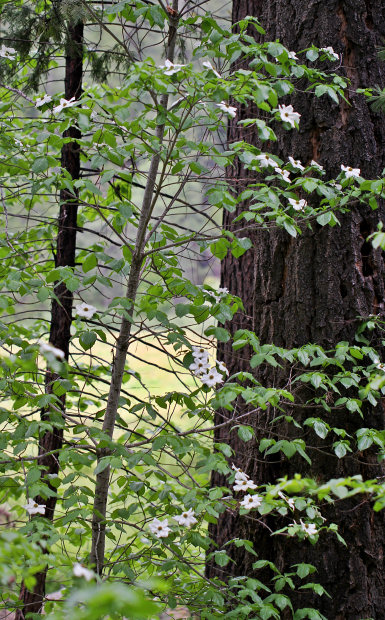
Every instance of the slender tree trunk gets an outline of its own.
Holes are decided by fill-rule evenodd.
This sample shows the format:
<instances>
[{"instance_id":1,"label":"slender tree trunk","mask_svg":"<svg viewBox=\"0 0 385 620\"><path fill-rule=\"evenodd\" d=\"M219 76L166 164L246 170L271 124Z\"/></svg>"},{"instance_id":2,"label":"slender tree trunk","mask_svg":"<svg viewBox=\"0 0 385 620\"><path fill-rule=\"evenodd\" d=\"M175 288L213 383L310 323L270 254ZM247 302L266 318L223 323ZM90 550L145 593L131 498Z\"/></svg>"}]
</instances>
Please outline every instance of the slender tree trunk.
<instances>
[{"instance_id":1,"label":"slender tree trunk","mask_svg":"<svg viewBox=\"0 0 385 620\"><path fill-rule=\"evenodd\" d=\"M320 229L317 225L295 240L282 231L254 233L254 248L237 261L230 254L222 264L222 285L243 298L246 314L237 316L232 329L245 328L254 330L262 342L290 348L313 342L328 348L342 340L353 341L359 317L384 313L384 263L382 253L373 249L365 240L384 216L382 206L376 213L362 206L339 218L342 226ZM385 117L372 112L363 96L353 93L357 87L384 85L385 67L377 58L377 46L382 44L385 34L385 4L379 0L307 0L233 0L233 22L253 14L267 31L267 40L279 39L290 50L299 51L313 43L321 47L332 46L342 57L341 73L351 80L349 94L350 106L345 103L338 106L327 99L299 93L288 100L301 115L300 132L278 130L278 142L261 146L256 135L252 141L264 150L277 154L286 162L290 155L308 165L313 158L324 166L329 177L339 173L341 164L360 167L364 178L380 177L385 164ZM361 497L321 509L327 520L336 523L347 543L345 548L334 536L322 534L316 546L279 536L270 537L266 524L275 529L289 522L269 516L263 523L223 513L217 525L210 526L211 535L219 546L236 537L251 539L260 558L271 559L283 571L298 562L309 562L318 568L314 581L320 582L332 596L320 598L310 590L288 592L296 608L315 607L330 620L342 619L385 618L384 512L374 514L367 499ZM282 457L263 460L257 444L243 443L225 428L217 430L215 441L230 443L235 452L234 462L259 484L269 483L282 476L291 476L296 472L322 480L360 474L366 479L385 475L384 465L378 465L374 454L356 452L340 460L324 445L324 451L309 450L313 466L299 459L288 461ZM321 409L311 414L323 418L333 426L345 428L352 434L361 426L384 429L384 410L381 406L365 411L364 422L348 412L333 411L329 416ZM254 575L252 557L233 548L233 563L224 570L209 564L208 576ZM249 423L256 428L257 438L269 436L273 412L269 411L258 417L250 416ZM257 377L266 385L287 385L288 375L266 368ZM232 172L235 190L241 190L254 174L238 163ZM229 346L224 345L220 356L231 371L239 370L246 364L236 357ZM229 127L229 142L251 138L236 122ZM234 230L232 222L236 214L225 213L225 226ZM315 447L317 438L309 431L303 438ZM302 419L309 416L295 407L289 413ZM292 428L282 425L276 431L294 436ZM250 110L240 110L237 120L250 117ZM224 484L223 477L214 473L213 484ZM220 411L216 422L222 422L226 412Z\"/></svg>"},{"instance_id":2,"label":"slender tree trunk","mask_svg":"<svg viewBox=\"0 0 385 620\"><path fill-rule=\"evenodd\" d=\"M127 286L126 296L132 303L127 313L129 318L123 318L115 349L111 375L111 382L103 425L103 432L112 440L115 425L126 359L129 346L134 313L134 307L140 282L140 275L144 257L144 252L148 230L148 225L155 206L154 193L160 161L160 153L165 131L165 125L161 124L156 127L156 135L159 145L159 150L153 156L151 161L144 193L135 242L135 248L131 262ZM98 574L102 574L105 560L105 538L107 505L110 474L110 467L108 466L98 473L96 479L92 526L92 543L90 561L95 567ZM173 0L172 6L169 13L169 28L167 48L167 59L173 62L178 22L178 0ZM111 449L108 447L99 449L98 454L98 462L111 454ZM160 99L160 109L167 110L169 96L166 92Z\"/></svg>"},{"instance_id":3,"label":"slender tree trunk","mask_svg":"<svg viewBox=\"0 0 385 620\"><path fill-rule=\"evenodd\" d=\"M60 206L55 257L55 266L75 266L75 257L78 201L77 195L63 189L60 193ZM52 300L50 334L50 342L65 353L65 359L68 360L72 315L73 293L62 283L55 286L56 299ZM65 98L68 100L72 98L79 99L82 92L83 58L83 23L69 26L65 70ZM60 472L58 456L63 444L63 428L54 427L53 431L47 431L40 437L39 450L39 465L43 466L42 477ZM29 613L40 613L45 592L47 568L36 575L37 582L33 591L28 591L23 584L20 597L23 602L23 607L16 611L16 620L21 620ZM77 142L69 142L63 146L61 156L61 166L69 172L74 180L80 178L80 150ZM46 505L45 517L51 521L53 520L57 497L56 495L47 498L37 497L35 502ZM48 369L45 376L46 393L52 393L53 385L58 376ZM71 127L64 133L64 137L80 138L80 131L75 127ZM49 419L51 411L47 409L42 411L42 420ZM60 399L60 405L64 413L65 405L65 394Z\"/></svg>"}]
</instances>

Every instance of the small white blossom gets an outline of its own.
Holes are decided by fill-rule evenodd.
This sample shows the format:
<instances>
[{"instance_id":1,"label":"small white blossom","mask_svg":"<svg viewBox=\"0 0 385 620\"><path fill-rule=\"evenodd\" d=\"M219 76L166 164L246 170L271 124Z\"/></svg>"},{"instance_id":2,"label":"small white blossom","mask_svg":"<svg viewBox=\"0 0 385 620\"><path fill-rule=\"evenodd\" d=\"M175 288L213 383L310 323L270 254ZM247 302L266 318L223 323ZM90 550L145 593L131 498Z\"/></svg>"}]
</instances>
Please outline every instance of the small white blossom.
<instances>
[{"instance_id":1,"label":"small white blossom","mask_svg":"<svg viewBox=\"0 0 385 620\"><path fill-rule=\"evenodd\" d=\"M290 51L289 53L288 51L288 58L295 60L298 60L298 58L295 52L294 51Z\"/></svg>"},{"instance_id":2,"label":"small white blossom","mask_svg":"<svg viewBox=\"0 0 385 620\"><path fill-rule=\"evenodd\" d=\"M236 479L233 488L234 491L246 491L250 489L255 490L257 487L253 481L249 479L245 480L237 478Z\"/></svg>"},{"instance_id":3,"label":"small white blossom","mask_svg":"<svg viewBox=\"0 0 385 620\"><path fill-rule=\"evenodd\" d=\"M69 100L64 99L66 98L61 98L60 101L59 105L55 106L53 109L53 113L56 114L60 113L63 109L71 107L75 105L76 105L77 101L76 102L75 97L73 97Z\"/></svg>"},{"instance_id":4,"label":"small white blossom","mask_svg":"<svg viewBox=\"0 0 385 620\"><path fill-rule=\"evenodd\" d=\"M76 306L75 308L75 312L76 316L89 319L93 317L93 316L97 311L97 309L93 306L89 304L83 302L82 304Z\"/></svg>"},{"instance_id":5,"label":"small white blossom","mask_svg":"<svg viewBox=\"0 0 385 620\"><path fill-rule=\"evenodd\" d=\"M166 58L165 64L161 66L159 66L159 68L164 70L164 74L170 76L178 72L183 68L187 65L184 65L176 64L167 59Z\"/></svg>"},{"instance_id":6,"label":"small white blossom","mask_svg":"<svg viewBox=\"0 0 385 620\"><path fill-rule=\"evenodd\" d=\"M278 491L278 496L284 500L289 506L293 511L295 508L295 502L294 498L290 498L286 497L282 491Z\"/></svg>"},{"instance_id":7,"label":"small white blossom","mask_svg":"<svg viewBox=\"0 0 385 620\"><path fill-rule=\"evenodd\" d=\"M86 579L86 581L88 581L92 580L95 576L94 572L92 570L88 569L83 565L82 564L77 562L73 566L73 572L74 576L81 578L82 577Z\"/></svg>"},{"instance_id":8,"label":"small white blossom","mask_svg":"<svg viewBox=\"0 0 385 620\"><path fill-rule=\"evenodd\" d=\"M300 521L301 529L304 531L307 536L314 536L316 533L317 535L317 529L314 523L303 523L301 519Z\"/></svg>"},{"instance_id":9,"label":"small white blossom","mask_svg":"<svg viewBox=\"0 0 385 620\"><path fill-rule=\"evenodd\" d=\"M300 211L304 209L307 205L307 201L303 199L295 199L289 198L288 200L290 204L295 210Z\"/></svg>"},{"instance_id":10,"label":"small white blossom","mask_svg":"<svg viewBox=\"0 0 385 620\"><path fill-rule=\"evenodd\" d=\"M276 167L275 170L276 173L280 175L285 182L289 183L291 182L290 178L289 174L290 175L289 171L285 170L280 169L282 168Z\"/></svg>"},{"instance_id":11,"label":"small white blossom","mask_svg":"<svg viewBox=\"0 0 385 620\"><path fill-rule=\"evenodd\" d=\"M229 376L229 372L225 365L223 361L217 361L217 365L220 372L224 372L227 376Z\"/></svg>"},{"instance_id":12,"label":"small white blossom","mask_svg":"<svg viewBox=\"0 0 385 620\"><path fill-rule=\"evenodd\" d=\"M194 373L199 375L203 373L204 374L210 369L210 365L208 359L198 358L194 361L194 363L189 366L190 371Z\"/></svg>"},{"instance_id":13,"label":"small white blossom","mask_svg":"<svg viewBox=\"0 0 385 620\"><path fill-rule=\"evenodd\" d=\"M8 47L3 44L0 48L0 57L5 58L12 60L14 59L16 55L16 51L14 48Z\"/></svg>"},{"instance_id":14,"label":"small white blossom","mask_svg":"<svg viewBox=\"0 0 385 620\"><path fill-rule=\"evenodd\" d=\"M43 355L47 355L45 354L51 355L56 358L60 360L64 360L65 354L62 350L55 347L50 343L46 343L42 341L39 341L39 345L40 353Z\"/></svg>"},{"instance_id":15,"label":"small white blossom","mask_svg":"<svg viewBox=\"0 0 385 620\"><path fill-rule=\"evenodd\" d=\"M288 157L290 163L293 167L302 171L306 170L305 169L300 160L294 160L294 158L290 156Z\"/></svg>"},{"instance_id":16,"label":"small white blossom","mask_svg":"<svg viewBox=\"0 0 385 620\"><path fill-rule=\"evenodd\" d=\"M198 522L194 515L194 511L190 508L190 509L181 513L181 515L173 517L173 518L180 526L184 526L189 527L194 524Z\"/></svg>"},{"instance_id":17,"label":"small white blossom","mask_svg":"<svg viewBox=\"0 0 385 620\"><path fill-rule=\"evenodd\" d=\"M218 384L219 384L223 383L223 379L222 375L218 373L218 372L215 368L211 368L211 369L207 371L208 372L200 376L200 378L203 384L209 387L214 387Z\"/></svg>"},{"instance_id":18,"label":"small white blossom","mask_svg":"<svg viewBox=\"0 0 385 620\"><path fill-rule=\"evenodd\" d=\"M65 589L63 586L60 590L56 591L50 593L45 596L46 600L53 601L61 600L63 597L63 592Z\"/></svg>"},{"instance_id":19,"label":"small white blossom","mask_svg":"<svg viewBox=\"0 0 385 620\"><path fill-rule=\"evenodd\" d=\"M219 78L221 78L221 76L217 70L213 67L210 61L205 61L201 64L204 65L202 66L210 70Z\"/></svg>"},{"instance_id":20,"label":"small white blossom","mask_svg":"<svg viewBox=\"0 0 385 620\"><path fill-rule=\"evenodd\" d=\"M262 153L258 155L257 154L256 158L259 162L260 167L264 168L265 167L271 166L275 167L276 165L276 161L266 153Z\"/></svg>"},{"instance_id":21,"label":"small white blossom","mask_svg":"<svg viewBox=\"0 0 385 620\"><path fill-rule=\"evenodd\" d=\"M282 120L282 121L287 122L294 128L296 124L298 124L300 120L301 115L299 113L295 112L292 105L287 106L283 105L279 105L278 107L279 109L279 113Z\"/></svg>"},{"instance_id":22,"label":"small white blossom","mask_svg":"<svg viewBox=\"0 0 385 620\"><path fill-rule=\"evenodd\" d=\"M168 520L161 521L156 518L149 524L149 528L152 533L158 538L164 538L168 536L171 531L171 530L168 525Z\"/></svg>"},{"instance_id":23,"label":"small white blossom","mask_svg":"<svg viewBox=\"0 0 385 620\"><path fill-rule=\"evenodd\" d=\"M215 105L221 109L221 111L229 115L230 117L235 118L235 117L237 113L237 108L232 106L229 106L226 102L222 101L221 103Z\"/></svg>"},{"instance_id":24,"label":"small white blossom","mask_svg":"<svg viewBox=\"0 0 385 620\"><path fill-rule=\"evenodd\" d=\"M192 346L192 354L194 358L194 360L201 359L208 360L208 351L202 347Z\"/></svg>"},{"instance_id":25,"label":"small white blossom","mask_svg":"<svg viewBox=\"0 0 385 620\"><path fill-rule=\"evenodd\" d=\"M384 372L385 372L385 363L384 363L377 361L376 364L376 368L381 371Z\"/></svg>"},{"instance_id":26,"label":"small white blossom","mask_svg":"<svg viewBox=\"0 0 385 620\"><path fill-rule=\"evenodd\" d=\"M32 498L29 498L28 503L22 507L28 512L28 514L32 515L36 514L40 514L44 515L45 514L46 506L37 504Z\"/></svg>"},{"instance_id":27,"label":"small white blossom","mask_svg":"<svg viewBox=\"0 0 385 620\"><path fill-rule=\"evenodd\" d=\"M54 474L46 474L46 477L49 479L56 479L58 478L58 474L52 473Z\"/></svg>"},{"instance_id":28,"label":"small white blossom","mask_svg":"<svg viewBox=\"0 0 385 620\"><path fill-rule=\"evenodd\" d=\"M52 101L52 97L50 95L46 94L43 95L45 96L39 97L35 100L35 106L38 108L42 106L51 102Z\"/></svg>"},{"instance_id":29,"label":"small white blossom","mask_svg":"<svg viewBox=\"0 0 385 620\"><path fill-rule=\"evenodd\" d=\"M346 178L360 177L360 169L358 168L352 168L351 166L347 166L341 165L341 169L345 174Z\"/></svg>"},{"instance_id":30,"label":"small white blossom","mask_svg":"<svg viewBox=\"0 0 385 620\"><path fill-rule=\"evenodd\" d=\"M235 477L235 483L237 483L239 481L245 481L249 480L249 476L244 472L238 468L235 468L234 466L232 467L236 470Z\"/></svg>"},{"instance_id":31,"label":"small white blossom","mask_svg":"<svg viewBox=\"0 0 385 620\"><path fill-rule=\"evenodd\" d=\"M329 47L321 48L320 47L320 51L322 51L326 53L330 56L332 56L334 60L339 60L339 56L334 50L331 46L327 46Z\"/></svg>"},{"instance_id":32,"label":"small white blossom","mask_svg":"<svg viewBox=\"0 0 385 620\"><path fill-rule=\"evenodd\" d=\"M240 503L240 505L248 509L256 508L261 505L262 501L262 497L261 497L257 495L253 495L247 494L244 498Z\"/></svg>"},{"instance_id":33,"label":"small white blossom","mask_svg":"<svg viewBox=\"0 0 385 620\"><path fill-rule=\"evenodd\" d=\"M225 295L229 294L229 292L228 288L224 287L219 287L217 290L217 292L221 295Z\"/></svg>"},{"instance_id":34,"label":"small white blossom","mask_svg":"<svg viewBox=\"0 0 385 620\"><path fill-rule=\"evenodd\" d=\"M311 160L310 165L317 168L318 170L322 171L324 170L323 166L319 164L319 163L314 160Z\"/></svg>"}]
</instances>

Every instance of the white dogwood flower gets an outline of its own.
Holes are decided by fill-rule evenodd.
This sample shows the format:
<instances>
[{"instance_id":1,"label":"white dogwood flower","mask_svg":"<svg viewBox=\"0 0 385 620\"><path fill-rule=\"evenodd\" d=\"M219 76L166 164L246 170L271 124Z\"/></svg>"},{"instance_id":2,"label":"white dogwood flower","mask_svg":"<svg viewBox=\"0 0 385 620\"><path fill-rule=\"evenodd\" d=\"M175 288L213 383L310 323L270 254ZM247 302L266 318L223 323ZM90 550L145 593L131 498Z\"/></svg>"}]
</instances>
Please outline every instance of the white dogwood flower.
<instances>
[{"instance_id":1,"label":"white dogwood flower","mask_svg":"<svg viewBox=\"0 0 385 620\"><path fill-rule=\"evenodd\" d=\"M63 109L71 107L75 105L76 105L77 101L76 102L75 97L73 97L69 100L64 99L66 98L60 98L60 102L59 105L55 106L53 109L53 113L55 114L59 114Z\"/></svg>"},{"instance_id":2,"label":"white dogwood flower","mask_svg":"<svg viewBox=\"0 0 385 620\"><path fill-rule=\"evenodd\" d=\"M52 601L61 600L63 597L63 592L65 589L63 586L61 589L50 593L45 596L46 600Z\"/></svg>"},{"instance_id":3,"label":"white dogwood flower","mask_svg":"<svg viewBox=\"0 0 385 620\"><path fill-rule=\"evenodd\" d=\"M35 100L35 106L38 108L42 106L51 102L52 101L52 97L50 95L46 94L43 95L45 96L39 97Z\"/></svg>"},{"instance_id":4,"label":"white dogwood flower","mask_svg":"<svg viewBox=\"0 0 385 620\"><path fill-rule=\"evenodd\" d=\"M194 363L189 366L190 371L198 375L204 374L210 369L210 365L208 359L201 358L197 358L194 362Z\"/></svg>"},{"instance_id":5,"label":"white dogwood flower","mask_svg":"<svg viewBox=\"0 0 385 620\"><path fill-rule=\"evenodd\" d=\"M199 359L208 359L208 351L202 347L192 346L192 354L194 358L194 360Z\"/></svg>"},{"instance_id":6,"label":"white dogwood flower","mask_svg":"<svg viewBox=\"0 0 385 620\"><path fill-rule=\"evenodd\" d=\"M339 55L334 51L333 47L329 46L328 47L320 48L320 51L322 51L326 53L330 56L336 61L337 60L339 60Z\"/></svg>"},{"instance_id":7,"label":"white dogwood flower","mask_svg":"<svg viewBox=\"0 0 385 620\"><path fill-rule=\"evenodd\" d=\"M168 59L166 59L165 64L161 66L159 66L159 68L164 70L164 74L170 76L178 72L187 65L176 64L172 62Z\"/></svg>"},{"instance_id":8,"label":"white dogwood flower","mask_svg":"<svg viewBox=\"0 0 385 620\"><path fill-rule=\"evenodd\" d=\"M75 312L76 316L83 318L89 319L93 317L93 316L97 311L97 309L93 306L84 302L83 303L76 306L75 308Z\"/></svg>"},{"instance_id":9,"label":"white dogwood flower","mask_svg":"<svg viewBox=\"0 0 385 620\"><path fill-rule=\"evenodd\" d=\"M294 51L290 51L289 53L288 51L288 58L295 60L298 60L298 58L295 52Z\"/></svg>"},{"instance_id":10,"label":"white dogwood flower","mask_svg":"<svg viewBox=\"0 0 385 620\"><path fill-rule=\"evenodd\" d=\"M237 108L229 105L224 101L223 101L218 104L215 105L220 108L221 111L229 115L230 117L235 118L235 117L237 113Z\"/></svg>"},{"instance_id":11,"label":"white dogwood flower","mask_svg":"<svg viewBox=\"0 0 385 620\"><path fill-rule=\"evenodd\" d=\"M241 506L248 509L256 508L261 505L262 501L262 497L258 495L253 495L247 494L244 498L240 503Z\"/></svg>"},{"instance_id":12,"label":"white dogwood flower","mask_svg":"<svg viewBox=\"0 0 385 620\"><path fill-rule=\"evenodd\" d=\"M168 525L168 520L161 521L156 518L149 524L149 528L152 533L158 538L164 538L168 536L171 531L171 530Z\"/></svg>"},{"instance_id":13,"label":"white dogwood flower","mask_svg":"<svg viewBox=\"0 0 385 620\"><path fill-rule=\"evenodd\" d=\"M280 105L278 106L279 110L279 113L282 120L282 121L287 122L294 128L296 124L298 124L300 120L301 115L299 113L295 112L292 105L287 106L285 105Z\"/></svg>"},{"instance_id":14,"label":"white dogwood flower","mask_svg":"<svg viewBox=\"0 0 385 620\"><path fill-rule=\"evenodd\" d=\"M200 376L200 378L203 384L209 387L213 388L218 384L224 383L223 382L223 378L221 374L214 368L209 369L206 373Z\"/></svg>"},{"instance_id":15,"label":"white dogwood flower","mask_svg":"<svg viewBox=\"0 0 385 620\"><path fill-rule=\"evenodd\" d=\"M352 168L351 166L347 166L341 165L341 169L345 174L346 178L360 177L360 169L358 168Z\"/></svg>"},{"instance_id":16,"label":"white dogwood flower","mask_svg":"<svg viewBox=\"0 0 385 620\"><path fill-rule=\"evenodd\" d=\"M65 354L62 350L55 347L50 343L46 343L42 341L39 341L39 345L40 353L43 355L50 355L60 360L64 360Z\"/></svg>"},{"instance_id":17,"label":"white dogwood flower","mask_svg":"<svg viewBox=\"0 0 385 620\"><path fill-rule=\"evenodd\" d=\"M41 514L43 515L45 514L46 506L37 504L32 498L29 498L28 503L22 507L31 515L37 514Z\"/></svg>"},{"instance_id":18,"label":"white dogwood flower","mask_svg":"<svg viewBox=\"0 0 385 620\"><path fill-rule=\"evenodd\" d=\"M178 516L174 516L173 518L180 526L184 526L189 527L194 524L198 522L194 515L194 511L190 508L189 510L183 512L179 515Z\"/></svg>"},{"instance_id":19,"label":"white dogwood flower","mask_svg":"<svg viewBox=\"0 0 385 620\"><path fill-rule=\"evenodd\" d=\"M291 182L290 177L290 172L286 170L282 170L281 168L277 167L275 168L275 172L281 176L282 180L283 180L288 183L290 183Z\"/></svg>"},{"instance_id":20,"label":"white dogwood flower","mask_svg":"<svg viewBox=\"0 0 385 620\"><path fill-rule=\"evenodd\" d=\"M323 166L319 164L319 163L314 160L311 160L310 165L317 168L318 170L322 171L324 170Z\"/></svg>"},{"instance_id":21,"label":"white dogwood flower","mask_svg":"<svg viewBox=\"0 0 385 620\"><path fill-rule=\"evenodd\" d=\"M376 364L376 368L381 371L384 372L385 372L385 363L383 363L379 361L377 361Z\"/></svg>"},{"instance_id":22,"label":"white dogwood flower","mask_svg":"<svg viewBox=\"0 0 385 620\"><path fill-rule=\"evenodd\" d=\"M305 169L300 160L294 160L294 158L290 156L288 157L290 163L293 167L302 171L306 170Z\"/></svg>"},{"instance_id":23,"label":"white dogwood flower","mask_svg":"<svg viewBox=\"0 0 385 620\"><path fill-rule=\"evenodd\" d=\"M300 211L304 209L307 205L307 204L306 200L302 199L295 199L289 198L288 200L290 204L295 210Z\"/></svg>"},{"instance_id":24,"label":"white dogwood flower","mask_svg":"<svg viewBox=\"0 0 385 620\"><path fill-rule=\"evenodd\" d=\"M301 519L300 521L301 529L304 531L307 536L314 536L316 533L317 535L317 529L314 523L303 523Z\"/></svg>"},{"instance_id":25,"label":"white dogwood flower","mask_svg":"<svg viewBox=\"0 0 385 620\"><path fill-rule=\"evenodd\" d=\"M0 48L0 57L10 59L8 60L12 60L14 59L16 55L16 51L14 48L8 47L3 44Z\"/></svg>"},{"instance_id":26,"label":"white dogwood flower","mask_svg":"<svg viewBox=\"0 0 385 620\"><path fill-rule=\"evenodd\" d=\"M252 480L248 479L244 480L236 477L234 487L233 485L233 490L236 491L244 491L244 492L250 489L254 490L255 488L256 490L257 486Z\"/></svg>"},{"instance_id":27,"label":"white dogwood flower","mask_svg":"<svg viewBox=\"0 0 385 620\"><path fill-rule=\"evenodd\" d=\"M227 376L229 376L229 372L225 365L223 361L216 361L217 365L220 372L224 372Z\"/></svg>"},{"instance_id":28,"label":"white dogwood flower","mask_svg":"<svg viewBox=\"0 0 385 620\"><path fill-rule=\"evenodd\" d=\"M94 572L92 570L88 569L82 564L77 562L73 566L73 575L77 577L86 579L86 581L88 581L92 580L95 576Z\"/></svg>"},{"instance_id":29,"label":"white dogwood flower","mask_svg":"<svg viewBox=\"0 0 385 620\"><path fill-rule=\"evenodd\" d=\"M203 67L204 67L210 70L219 78L221 78L221 76L218 71L214 68L210 61L205 61L202 63Z\"/></svg>"},{"instance_id":30,"label":"white dogwood flower","mask_svg":"<svg viewBox=\"0 0 385 620\"><path fill-rule=\"evenodd\" d=\"M275 167L277 163L273 158L269 155L265 153L262 153L258 155L257 154L256 158L259 162L260 167L262 167L262 168L271 166Z\"/></svg>"}]
</instances>

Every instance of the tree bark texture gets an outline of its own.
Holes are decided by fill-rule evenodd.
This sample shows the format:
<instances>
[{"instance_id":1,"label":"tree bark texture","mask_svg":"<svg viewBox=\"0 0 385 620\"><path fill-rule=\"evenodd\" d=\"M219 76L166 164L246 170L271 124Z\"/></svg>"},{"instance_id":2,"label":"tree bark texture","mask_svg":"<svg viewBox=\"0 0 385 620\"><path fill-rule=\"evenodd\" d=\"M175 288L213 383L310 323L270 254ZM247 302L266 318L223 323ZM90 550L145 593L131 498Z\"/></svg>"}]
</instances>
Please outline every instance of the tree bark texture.
<instances>
[{"instance_id":1,"label":"tree bark texture","mask_svg":"<svg viewBox=\"0 0 385 620\"><path fill-rule=\"evenodd\" d=\"M55 257L55 267L66 266L75 267L78 197L67 190L61 190ZM73 293L67 289L63 282L54 287L56 298L52 300L49 342L64 352L67 361L69 356L70 331L72 319ZM67 100L72 98L79 99L82 92L83 60L83 23L68 26L68 39L65 62L65 90L64 95ZM47 431L40 437L39 448L39 465L43 466L42 476L49 474L58 474L59 470L58 454L63 444L63 428L54 426L53 432ZM37 582L33 592L26 589L23 584L20 597L23 602L23 607L17 610L15 620L23 620L28 613L40 613L44 599L47 568L36 575ZM68 142L63 146L61 154L61 166L71 174L72 180L80 179L80 148L76 142ZM46 505L45 517L52 522L57 500L56 494L47 498L37 497L35 502ZM46 393L52 393L53 385L59 376L47 369L45 379ZM81 138L80 130L73 126L64 132L64 137ZM49 408L42 411L41 418L45 420L50 418L51 412ZM59 399L63 413L65 409L65 394Z\"/></svg>"},{"instance_id":2,"label":"tree bark texture","mask_svg":"<svg viewBox=\"0 0 385 620\"><path fill-rule=\"evenodd\" d=\"M373 249L366 239L385 215L382 204L377 212L362 206L339 218L342 226L320 228L316 225L294 240L284 230L256 231L253 237L254 247L239 259L227 255L222 264L222 285L243 299L245 312L236 316L231 329L247 328L255 331L263 344L271 343L288 348L301 346L310 342L329 348L344 339L353 343L359 317L377 314L384 317L384 259L381 251ZM336 105L329 99L299 92L287 99L301 115L300 130L285 131L275 126L278 142L261 144L251 128L242 128L236 121L258 114L257 110L240 109L237 119L231 121L228 132L229 142L245 139L286 161L292 156L307 165L314 159L324 166L329 178L339 173L341 164L360 168L363 178L380 177L385 164L385 116L373 112L362 95L354 93L356 87L384 86L385 66L376 56L385 36L385 3L379 0L263 0L233 0L233 22L249 15L257 16L267 32L266 40L279 39L289 50L300 51L313 43L320 47L332 46L342 59L339 71L352 82L348 92L349 104ZM331 620L374 618L385 618L384 513L374 513L367 499L361 497L322 508L323 515L336 524L347 543L345 547L329 534L322 534L316 546L280 536L271 537L266 525L276 530L294 519L292 514L285 520L269 516L260 521L224 513L217 524L210 526L211 535L219 546L235 537L252 539L259 557L273 560L282 572L298 562L308 562L318 567L314 580L320 582L332 597L319 597L309 590L287 592L296 608L314 607ZM285 475L291 477L296 472L322 480L360 474L366 479L383 476L385 469L368 450L339 460L330 449L317 450L317 439L312 431L297 434L285 424L277 428L281 435L302 437L316 449L309 451L313 466L295 458L289 461L280 456L264 459L258 449L258 438L269 436L273 410L252 415L248 421L256 430L257 442L243 443L224 427L217 430L215 441L229 443L235 450L234 462L258 484L270 483ZM353 434L361 426L384 429L384 410L380 407L365 410L364 421L346 411L335 410L328 416L323 409L311 413ZM229 574L262 576L251 569L254 558L232 547L232 556L235 561L223 569L209 564L207 574L225 579ZM256 177L238 162L228 174L236 192L240 191ZM249 368L245 356L234 354L229 345L222 345L220 355L231 372ZM269 367L259 370L258 377L263 385L288 386L288 376ZM224 226L236 231L233 219L243 208L234 214L225 213ZM303 420L310 413L293 408L287 412ZM212 484L225 484L224 478L215 472ZM219 411L215 422L222 423L228 413ZM337 68L328 62L324 69Z\"/></svg>"}]
</instances>

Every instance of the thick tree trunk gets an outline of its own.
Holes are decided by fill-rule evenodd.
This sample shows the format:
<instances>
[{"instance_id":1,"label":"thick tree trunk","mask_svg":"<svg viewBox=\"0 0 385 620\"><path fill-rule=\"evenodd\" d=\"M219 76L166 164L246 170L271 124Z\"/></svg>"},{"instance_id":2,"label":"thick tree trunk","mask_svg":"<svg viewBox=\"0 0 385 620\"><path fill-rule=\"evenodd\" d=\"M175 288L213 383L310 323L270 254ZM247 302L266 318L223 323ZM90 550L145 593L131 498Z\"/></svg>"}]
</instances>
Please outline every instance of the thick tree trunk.
<instances>
[{"instance_id":1,"label":"thick tree trunk","mask_svg":"<svg viewBox=\"0 0 385 620\"><path fill-rule=\"evenodd\" d=\"M55 266L75 266L75 257L78 201L77 196L63 189L60 193L60 205L55 257ZM68 360L72 315L73 293L62 283L55 286L56 299L52 300L50 334L50 341L55 347L64 351L66 360ZM83 58L83 22L69 27L65 69L65 98L68 100L74 97L79 100L82 92ZM42 477L59 472L58 454L63 444L63 429L55 427L52 432L46 432L40 437L39 450L39 465L43 466ZM45 594L46 569L36 575L37 582L33 592L26 589L23 584L20 597L24 606L16 612L15 620L21 620L29 613L40 613ZM80 150L77 142L69 142L63 146L61 156L61 166L69 172L74 180L80 178ZM52 522L57 499L56 495L46 499L41 497L36 498L37 503L46 505L45 517ZM59 376L47 369L45 380L47 394L52 392L52 385ZM71 127L64 133L64 137L80 138L80 131L75 127ZM42 410L42 420L50 418L50 409ZM65 394L60 398L62 410L65 410Z\"/></svg>"},{"instance_id":2,"label":"thick tree trunk","mask_svg":"<svg viewBox=\"0 0 385 620\"><path fill-rule=\"evenodd\" d=\"M384 315L384 263L382 253L374 250L365 240L383 217L383 209L373 212L368 208L359 207L350 214L340 217L341 227L319 229L317 225L295 240L283 231L255 232L254 248L237 260L230 255L222 262L222 284L244 300L246 312L237 316L231 329L245 328L254 330L262 342L290 348L313 342L328 348L343 340L352 341L358 324L357 317L372 314ZM299 92L289 100L301 115L300 131L278 131L278 142L260 147L278 155L286 162L290 155L308 165L313 158L324 166L329 176L338 174L341 164L359 167L364 177L373 178L380 176L385 165L385 116L372 113L363 96L353 93L356 87L384 85L385 67L377 58L377 46L382 44L385 34L385 4L379 0L307 0L233 0L233 20L237 21L247 15L257 16L267 31L267 40L279 39L288 49L299 51L313 43L321 47L332 46L342 57L341 73L351 80L350 103L338 106L324 97L320 99ZM267 528L254 520L223 514L216 525L210 527L212 537L220 546L228 540L237 537L251 539L260 558L271 559L283 571L302 561L316 565L318 572L314 581L320 581L332 598L320 598L309 590L288 593L296 608L315 607L331 620L340 619L385 618L384 513L374 513L364 497L321 509L328 521L336 522L347 543L347 548L329 535L322 535L316 546L277 536L271 537ZM259 484L271 482L284 475L292 476L296 471L320 480L358 474L366 479L384 475L384 465L378 465L374 455L355 453L339 461L332 453L309 450L313 466L296 459L288 461L275 455L274 462L263 459L256 446L242 443L224 427L217 431L215 440L231 444L236 454L234 461ZM352 434L360 426L384 428L384 411L379 407L365 413L364 422L348 412L333 411L329 418L322 409L312 414L324 418L334 426L347 428ZM253 558L235 549L231 552L236 563L227 566L225 570L209 565L207 575L225 578L229 574L252 575ZM272 411L257 419L250 417L249 423L256 428L258 437L268 436ZM237 164L236 169L230 172L236 189L241 189L254 175ZM220 355L231 371L241 370L244 363L225 345ZM266 385L287 383L288 377L266 368L258 377ZM229 129L229 142L251 138L235 121ZM287 523L270 517L264 522L275 529ZM225 226L232 229L233 214L225 213ZM310 431L304 438L316 447L316 439ZM224 478L214 473L213 484L224 484ZM277 431L294 436L290 428L282 426ZM294 408L290 413L301 418L305 412ZM250 111L242 110L236 120L250 116ZM221 423L226 412L220 411L216 421Z\"/></svg>"}]
</instances>

